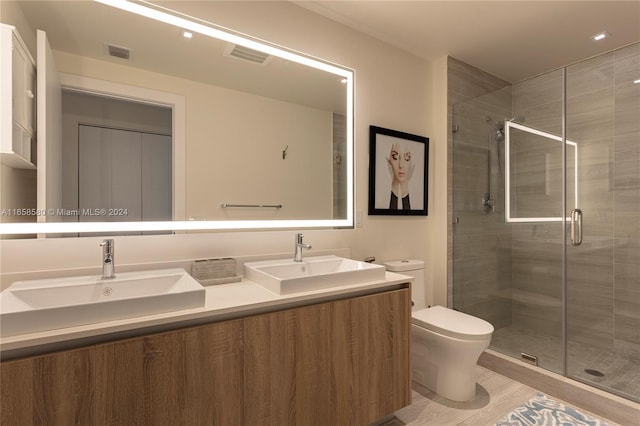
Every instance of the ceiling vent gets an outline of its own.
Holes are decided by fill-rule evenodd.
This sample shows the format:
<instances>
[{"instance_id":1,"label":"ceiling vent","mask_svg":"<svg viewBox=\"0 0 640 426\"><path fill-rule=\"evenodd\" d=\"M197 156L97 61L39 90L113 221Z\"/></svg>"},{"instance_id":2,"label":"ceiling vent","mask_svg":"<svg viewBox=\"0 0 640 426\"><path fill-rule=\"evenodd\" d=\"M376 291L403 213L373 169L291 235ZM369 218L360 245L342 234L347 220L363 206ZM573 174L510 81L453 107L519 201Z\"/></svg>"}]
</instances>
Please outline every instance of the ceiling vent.
<instances>
[{"instance_id":1,"label":"ceiling vent","mask_svg":"<svg viewBox=\"0 0 640 426\"><path fill-rule=\"evenodd\" d=\"M122 59L129 60L132 54L132 50L128 48L120 46L112 45L105 42L105 47L106 53L110 56Z\"/></svg>"},{"instance_id":2,"label":"ceiling vent","mask_svg":"<svg viewBox=\"0 0 640 426\"><path fill-rule=\"evenodd\" d=\"M260 51L259 51L242 46L233 44L229 44L225 50L224 56L228 56L245 61L261 65L265 65L271 60L272 56Z\"/></svg>"}]
</instances>

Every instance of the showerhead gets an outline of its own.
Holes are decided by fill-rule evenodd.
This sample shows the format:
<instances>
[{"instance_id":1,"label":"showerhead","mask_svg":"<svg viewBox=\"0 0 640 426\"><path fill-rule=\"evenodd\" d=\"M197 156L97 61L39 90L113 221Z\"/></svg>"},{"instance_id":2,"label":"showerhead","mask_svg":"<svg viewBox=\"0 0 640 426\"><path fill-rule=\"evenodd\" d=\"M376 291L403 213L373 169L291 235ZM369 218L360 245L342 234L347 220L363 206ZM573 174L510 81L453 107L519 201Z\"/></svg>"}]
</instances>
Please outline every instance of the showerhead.
<instances>
[{"instance_id":1,"label":"showerhead","mask_svg":"<svg viewBox=\"0 0 640 426\"><path fill-rule=\"evenodd\" d=\"M495 135L497 142L502 142L504 139L504 130L506 121L520 123L524 123L525 117L521 115L516 116L510 119L506 119L496 123L496 122L491 119L491 122L494 123L494 127ZM491 117L486 117L489 118Z\"/></svg>"},{"instance_id":2,"label":"showerhead","mask_svg":"<svg viewBox=\"0 0 640 426\"><path fill-rule=\"evenodd\" d=\"M504 135L505 121L500 121L494 125L495 136L497 142L502 142L504 139Z\"/></svg>"},{"instance_id":3,"label":"showerhead","mask_svg":"<svg viewBox=\"0 0 640 426\"><path fill-rule=\"evenodd\" d=\"M506 118L500 121L495 121L492 117L487 115L485 118L486 123L493 125L493 130L488 139L488 149L491 150L491 145L495 144L496 155L498 162L498 166L501 176L504 177L504 174L502 166L503 148L500 143L504 141L505 137L505 122L515 122L522 123L525 121L525 117L521 115L516 116L509 119ZM482 201L491 201L490 194L487 199ZM491 160L489 160L490 164Z\"/></svg>"}]
</instances>

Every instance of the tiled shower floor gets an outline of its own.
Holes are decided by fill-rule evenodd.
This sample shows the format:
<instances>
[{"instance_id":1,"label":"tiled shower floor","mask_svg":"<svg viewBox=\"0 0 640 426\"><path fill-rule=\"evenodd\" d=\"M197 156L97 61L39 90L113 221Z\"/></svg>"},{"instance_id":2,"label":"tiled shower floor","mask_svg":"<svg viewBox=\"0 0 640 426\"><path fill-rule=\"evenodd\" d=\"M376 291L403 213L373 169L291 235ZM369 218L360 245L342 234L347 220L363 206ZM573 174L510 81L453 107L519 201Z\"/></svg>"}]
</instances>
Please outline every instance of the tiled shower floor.
<instances>
[{"instance_id":1,"label":"tiled shower floor","mask_svg":"<svg viewBox=\"0 0 640 426\"><path fill-rule=\"evenodd\" d=\"M640 345L636 352L637 356L632 356L628 353L623 354L605 350L570 340L568 346L568 376L620 394L636 401L640 401ZM494 331L490 348L499 352L521 360L521 351L538 357L538 366L562 375L562 342L560 338L541 333L531 329L509 326ZM602 377L587 373L586 369L595 370L604 374Z\"/></svg>"}]
</instances>

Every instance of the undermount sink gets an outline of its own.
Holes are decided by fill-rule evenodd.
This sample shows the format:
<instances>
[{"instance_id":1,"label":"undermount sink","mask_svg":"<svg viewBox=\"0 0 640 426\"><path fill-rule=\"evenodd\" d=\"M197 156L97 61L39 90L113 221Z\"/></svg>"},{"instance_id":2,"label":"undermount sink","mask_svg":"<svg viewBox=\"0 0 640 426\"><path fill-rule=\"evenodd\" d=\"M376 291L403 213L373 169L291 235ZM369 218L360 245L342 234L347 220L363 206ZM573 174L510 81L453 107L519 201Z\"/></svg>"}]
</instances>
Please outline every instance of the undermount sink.
<instances>
[{"instance_id":1,"label":"undermount sink","mask_svg":"<svg viewBox=\"0 0 640 426\"><path fill-rule=\"evenodd\" d=\"M295 262L291 260L278 260L250 262L244 264L244 273L246 278L278 294L287 294L366 282L385 279L385 270L384 266L330 255L326 256L307 257L301 262Z\"/></svg>"},{"instance_id":2,"label":"undermount sink","mask_svg":"<svg viewBox=\"0 0 640 426\"><path fill-rule=\"evenodd\" d=\"M166 269L137 272L119 273L112 279L104 279L100 276L86 276L37 280L16 282L0 293L0 335L4 337L108 321L176 311L205 306L205 289L183 269Z\"/></svg>"}]
</instances>

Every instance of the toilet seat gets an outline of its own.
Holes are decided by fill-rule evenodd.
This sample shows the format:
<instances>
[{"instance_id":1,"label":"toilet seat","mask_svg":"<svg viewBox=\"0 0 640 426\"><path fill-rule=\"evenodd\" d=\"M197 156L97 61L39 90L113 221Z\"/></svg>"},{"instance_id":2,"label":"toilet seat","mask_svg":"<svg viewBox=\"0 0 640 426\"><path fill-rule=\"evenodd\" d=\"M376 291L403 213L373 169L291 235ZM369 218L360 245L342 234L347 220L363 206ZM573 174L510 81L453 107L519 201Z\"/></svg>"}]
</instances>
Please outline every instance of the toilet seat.
<instances>
[{"instance_id":1,"label":"toilet seat","mask_svg":"<svg viewBox=\"0 0 640 426\"><path fill-rule=\"evenodd\" d=\"M490 339L494 329L492 325L486 321L458 311L440 306L432 307L412 312L412 323L416 325L450 337L465 340L479 340Z\"/></svg>"}]
</instances>

